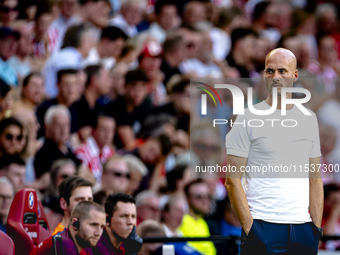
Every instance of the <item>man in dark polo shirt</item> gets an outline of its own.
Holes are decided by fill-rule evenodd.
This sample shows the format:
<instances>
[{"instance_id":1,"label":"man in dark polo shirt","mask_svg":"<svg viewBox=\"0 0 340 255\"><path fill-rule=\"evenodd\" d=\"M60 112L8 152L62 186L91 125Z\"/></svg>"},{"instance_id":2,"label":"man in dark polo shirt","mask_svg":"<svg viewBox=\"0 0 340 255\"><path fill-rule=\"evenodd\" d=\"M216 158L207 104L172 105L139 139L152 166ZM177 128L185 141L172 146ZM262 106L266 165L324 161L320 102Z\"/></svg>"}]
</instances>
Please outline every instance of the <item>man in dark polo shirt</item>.
<instances>
[{"instance_id":1,"label":"man in dark polo shirt","mask_svg":"<svg viewBox=\"0 0 340 255\"><path fill-rule=\"evenodd\" d=\"M129 195L122 193L117 193L109 196L106 200L105 205L105 210L107 217L107 221L110 225L105 227L103 234L98 243L96 249L97 251L93 254L108 255L126 255L137 254L141 248L143 243L142 239L136 234L135 230L137 214L136 211L135 199Z\"/></svg>"},{"instance_id":2,"label":"man in dark polo shirt","mask_svg":"<svg viewBox=\"0 0 340 255\"><path fill-rule=\"evenodd\" d=\"M60 235L62 238L62 253L70 255L93 255L93 249L97 244L103 232L105 224L105 213L102 207L91 201L82 201L76 205L71 214L69 225ZM54 251L53 239L50 237L42 243L38 245L38 247L31 252L30 255L50 255L55 254ZM56 248L60 249L57 241Z\"/></svg>"}]
</instances>

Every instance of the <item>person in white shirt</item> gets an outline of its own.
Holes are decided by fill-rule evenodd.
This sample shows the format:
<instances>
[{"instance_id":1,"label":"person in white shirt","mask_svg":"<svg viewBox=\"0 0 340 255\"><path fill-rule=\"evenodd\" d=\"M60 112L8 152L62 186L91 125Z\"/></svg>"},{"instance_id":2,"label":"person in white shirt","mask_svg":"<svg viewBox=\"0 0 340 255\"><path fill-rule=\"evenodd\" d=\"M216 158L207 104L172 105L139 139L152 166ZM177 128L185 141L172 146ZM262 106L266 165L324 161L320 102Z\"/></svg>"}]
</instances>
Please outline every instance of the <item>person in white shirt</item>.
<instances>
[{"instance_id":1,"label":"person in white shirt","mask_svg":"<svg viewBox=\"0 0 340 255\"><path fill-rule=\"evenodd\" d=\"M312 171L320 162L321 153L317 117L311 110L307 112L311 115L306 115L294 104L286 104L286 115L281 114L281 88L292 87L298 76L298 71L296 67L296 58L292 52L281 47L272 51L266 56L264 77L269 94L266 100L257 104L253 107L258 110L275 109L271 115L256 115L246 108L244 116L239 114L231 130L226 137L227 161L228 167L234 167L237 172L228 171L225 185L231 202L238 218L242 225L241 248L241 254L276 254L280 253L301 254L317 254L319 240L322 233L321 224L323 208L323 186L320 172ZM242 171L254 167L261 170L256 172L248 170L245 174L246 180L245 192L241 183ZM296 171L286 171L280 170L280 165L287 169L295 167ZM295 120L295 126L289 125L287 119ZM277 106L272 102L276 100L275 91L277 89ZM292 92L286 94L287 98L292 99ZM266 123L262 126L257 124L261 120ZM267 122L266 119L276 119L277 121ZM275 167L278 171L268 170ZM262 166L266 166L267 172L262 172L266 169ZM300 171L300 166L305 169Z\"/></svg>"}]
</instances>

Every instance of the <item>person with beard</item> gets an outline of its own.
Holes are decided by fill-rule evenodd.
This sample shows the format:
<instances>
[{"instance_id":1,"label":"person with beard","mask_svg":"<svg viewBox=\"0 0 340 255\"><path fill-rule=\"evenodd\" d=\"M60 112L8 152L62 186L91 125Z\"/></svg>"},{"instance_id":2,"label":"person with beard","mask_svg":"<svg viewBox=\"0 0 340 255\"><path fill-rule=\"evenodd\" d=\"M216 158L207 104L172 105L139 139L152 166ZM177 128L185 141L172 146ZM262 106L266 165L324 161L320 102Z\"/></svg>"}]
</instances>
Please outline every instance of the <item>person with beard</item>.
<instances>
[{"instance_id":1,"label":"person with beard","mask_svg":"<svg viewBox=\"0 0 340 255\"><path fill-rule=\"evenodd\" d=\"M186 185L184 189L187 200L189 207L188 213L183 216L182 224L178 229L183 233L183 237L210 237L210 232L207 223L204 219L205 214L209 213L212 198L211 198L208 185L204 180L200 179L194 179ZM210 255L216 255L216 250L214 244L211 242L187 242L198 251L203 254Z\"/></svg>"},{"instance_id":2,"label":"person with beard","mask_svg":"<svg viewBox=\"0 0 340 255\"><path fill-rule=\"evenodd\" d=\"M143 241L136 233L136 223L137 215L135 199L131 196L124 193L116 193L107 197L105 204L105 211L107 216L106 220L108 225L104 228L103 234L98 243L94 254L107 255L115 254L116 255L120 255L137 254L142 247Z\"/></svg>"},{"instance_id":3,"label":"person with beard","mask_svg":"<svg viewBox=\"0 0 340 255\"><path fill-rule=\"evenodd\" d=\"M62 239L62 253L70 255L76 254L87 255L93 255L93 249L97 244L103 232L106 216L103 208L99 205L91 201L81 201L72 211L68 228L65 229L60 235ZM41 243L38 247L31 252L30 255L50 255L54 254L53 236ZM59 244L57 241L57 251L59 248Z\"/></svg>"}]
</instances>

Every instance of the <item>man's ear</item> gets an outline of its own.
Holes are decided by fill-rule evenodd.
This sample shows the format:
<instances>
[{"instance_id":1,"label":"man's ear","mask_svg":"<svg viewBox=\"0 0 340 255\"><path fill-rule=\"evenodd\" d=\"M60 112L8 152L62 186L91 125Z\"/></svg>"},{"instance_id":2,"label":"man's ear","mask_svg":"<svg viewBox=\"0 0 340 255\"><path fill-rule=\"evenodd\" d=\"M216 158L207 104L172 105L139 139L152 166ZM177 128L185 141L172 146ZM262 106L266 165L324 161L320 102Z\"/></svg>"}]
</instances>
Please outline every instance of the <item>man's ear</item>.
<instances>
[{"instance_id":1,"label":"man's ear","mask_svg":"<svg viewBox=\"0 0 340 255\"><path fill-rule=\"evenodd\" d=\"M298 70L296 69L294 73L294 82L296 82L298 78L299 74L298 75Z\"/></svg>"},{"instance_id":2,"label":"man's ear","mask_svg":"<svg viewBox=\"0 0 340 255\"><path fill-rule=\"evenodd\" d=\"M63 211L67 211L67 207L68 207L66 200L64 198L60 198L60 206Z\"/></svg>"}]
</instances>

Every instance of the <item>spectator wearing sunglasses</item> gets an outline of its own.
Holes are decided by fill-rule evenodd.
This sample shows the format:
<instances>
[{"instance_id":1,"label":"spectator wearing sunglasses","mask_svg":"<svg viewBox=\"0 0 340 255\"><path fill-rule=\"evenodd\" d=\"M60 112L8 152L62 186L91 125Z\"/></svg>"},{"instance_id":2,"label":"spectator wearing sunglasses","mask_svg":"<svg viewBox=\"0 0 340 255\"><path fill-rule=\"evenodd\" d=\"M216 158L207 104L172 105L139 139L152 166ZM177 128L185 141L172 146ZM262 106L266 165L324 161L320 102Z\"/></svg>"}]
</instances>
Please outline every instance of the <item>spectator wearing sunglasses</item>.
<instances>
[{"instance_id":1,"label":"spectator wearing sunglasses","mask_svg":"<svg viewBox=\"0 0 340 255\"><path fill-rule=\"evenodd\" d=\"M209 188L206 182L201 179L195 179L186 185L184 189L189 207L188 213L184 215L182 223L179 229L183 234L184 237L209 237L210 233L209 228L206 221L204 220L204 216L209 212L212 198L211 199ZM216 254L216 250L214 244L211 242L189 242L194 248L203 254L210 255Z\"/></svg>"},{"instance_id":2,"label":"spectator wearing sunglasses","mask_svg":"<svg viewBox=\"0 0 340 255\"><path fill-rule=\"evenodd\" d=\"M10 26L17 18L19 14L18 4L18 0L1 0L0 13L1 11L1 20L2 26Z\"/></svg>"},{"instance_id":3,"label":"spectator wearing sunglasses","mask_svg":"<svg viewBox=\"0 0 340 255\"><path fill-rule=\"evenodd\" d=\"M125 193L128 187L130 176L129 169L124 157L116 155L107 160L108 161L104 164L103 169L101 184L101 189L105 191L107 195L116 192L118 192Z\"/></svg>"},{"instance_id":4,"label":"spectator wearing sunglasses","mask_svg":"<svg viewBox=\"0 0 340 255\"><path fill-rule=\"evenodd\" d=\"M25 162L20 158L16 156L10 156L6 155L8 156L2 156L0 159L0 177L3 176L7 177L12 184L16 193L21 190L24 186L25 182L25 173L26 171L25 166Z\"/></svg>"},{"instance_id":5,"label":"spectator wearing sunglasses","mask_svg":"<svg viewBox=\"0 0 340 255\"><path fill-rule=\"evenodd\" d=\"M1 156L8 155L18 156L19 155L25 150L25 145L27 144L25 141L23 124L16 119L12 117L9 118L5 119L3 119L0 123L0 152Z\"/></svg>"}]
</instances>

